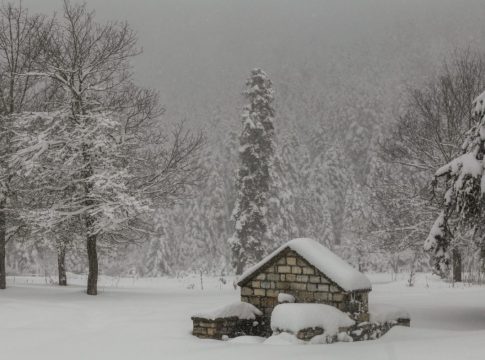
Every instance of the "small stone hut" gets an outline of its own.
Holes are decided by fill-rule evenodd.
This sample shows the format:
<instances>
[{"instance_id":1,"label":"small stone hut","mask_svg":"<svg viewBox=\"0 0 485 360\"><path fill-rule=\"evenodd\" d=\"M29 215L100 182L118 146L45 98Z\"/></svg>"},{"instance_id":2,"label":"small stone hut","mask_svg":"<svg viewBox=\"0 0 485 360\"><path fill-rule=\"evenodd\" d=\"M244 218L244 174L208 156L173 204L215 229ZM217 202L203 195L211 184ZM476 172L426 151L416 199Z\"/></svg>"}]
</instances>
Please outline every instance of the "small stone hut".
<instances>
[{"instance_id":1,"label":"small stone hut","mask_svg":"<svg viewBox=\"0 0 485 360\"><path fill-rule=\"evenodd\" d=\"M371 290L371 284L368 278L321 244L311 239L302 238L292 240L282 246L245 272L240 278L238 284L241 288L241 301L252 304L262 311L265 325L269 327L271 314L278 301L287 297L278 294L291 294L297 303L320 303L334 306L342 311L350 313L352 318L360 322L369 320L368 305L368 294Z\"/></svg>"}]
</instances>

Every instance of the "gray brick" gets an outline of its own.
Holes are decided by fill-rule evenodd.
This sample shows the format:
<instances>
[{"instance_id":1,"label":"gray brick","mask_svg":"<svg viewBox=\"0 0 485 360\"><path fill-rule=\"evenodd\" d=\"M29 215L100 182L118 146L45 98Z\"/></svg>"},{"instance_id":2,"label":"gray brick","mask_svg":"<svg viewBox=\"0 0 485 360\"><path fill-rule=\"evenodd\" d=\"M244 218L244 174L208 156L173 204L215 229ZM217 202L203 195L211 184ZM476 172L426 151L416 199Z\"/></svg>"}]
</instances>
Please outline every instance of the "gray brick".
<instances>
[{"instance_id":1,"label":"gray brick","mask_svg":"<svg viewBox=\"0 0 485 360\"><path fill-rule=\"evenodd\" d=\"M241 291L241 295L245 296L249 295L253 295L253 289L248 287L242 287Z\"/></svg>"},{"instance_id":2,"label":"gray brick","mask_svg":"<svg viewBox=\"0 0 485 360\"><path fill-rule=\"evenodd\" d=\"M266 289L270 289L271 287L271 282L267 281L262 281L261 284L261 288Z\"/></svg>"},{"instance_id":3,"label":"gray brick","mask_svg":"<svg viewBox=\"0 0 485 360\"><path fill-rule=\"evenodd\" d=\"M328 299L328 293L319 292L315 292L317 293L314 293L315 300L320 301L327 301Z\"/></svg>"},{"instance_id":4,"label":"gray brick","mask_svg":"<svg viewBox=\"0 0 485 360\"><path fill-rule=\"evenodd\" d=\"M290 283L290 289L295 290L306 290L307 288L307 284L305 283Z\"/></svg>"},{"instance_id":5,"label":"gray brick","mask_svg":"<svg viewBox=\"0 0 485 360\"><path fill-rule=\"evenodd\" d=\"M278 266L278 272L281 273L291 273L291 267L289 266Z\"/></svg>"},{"instance_id":6,"label":"gray brick","mask_svg":"<svg viewBox=\"0 0 485 360\"><path fill-rule=\"evenodd\" d=\"M254 295L257 296L265 296L266 294L266 290L262 289L255 289L254 291Z\"/></svg>"},{"instance_id":7,"label":"gray brick","mask_svg":"<svg viewBox=\"0 0 485 360\"><path fill-rule=\"evenodd\" d=\"M306 275L297 275L296 277L296 281L301 282L306 282L304 283L308 282L308 276Z\"/></svg>"},{"instance_id":8,"label":"gray brick","mask_svg":"<svg viewBox=\"0 0 485 360\"><path fill-rule=\"evenodd\" d=\"M308 275L313 275L314 273L314 269L309 267L303 267L303 274Z\"/></svg>"},{"instance_id":9,"label":"gray brick","mask_svg":"<svg viewBox=\"0 0 485 360\"><path fill-rule=\"evenodd\" d=\"M266 280L266 275L265 273L261 273L257 275L256 280Z\"/></svg>"}]
</instances>

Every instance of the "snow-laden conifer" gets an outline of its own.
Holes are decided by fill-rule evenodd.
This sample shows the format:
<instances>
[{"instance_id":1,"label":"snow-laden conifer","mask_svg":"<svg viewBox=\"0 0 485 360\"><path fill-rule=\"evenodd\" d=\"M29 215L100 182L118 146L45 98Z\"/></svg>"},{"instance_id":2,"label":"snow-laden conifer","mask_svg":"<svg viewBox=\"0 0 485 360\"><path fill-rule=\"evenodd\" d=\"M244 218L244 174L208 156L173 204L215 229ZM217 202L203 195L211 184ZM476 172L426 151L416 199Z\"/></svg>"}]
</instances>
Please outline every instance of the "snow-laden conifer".
<instances>
[{"instance_id":1,"label":"snow-laden conifer","mask_svg":"<svg viewBox=\"0 0 485 360\"><path fill-rule=\"evenodd\" d=\"M242 117L243 130L240 136L240 146L239 151L240 165L237 175L237 197L233 213L233 218L235 222L235 232L230 240L230 244L233 256L233 263L236 268L236 272L240 274L246 265L254 263L261 259L265 252L268 226L266 217L268 204L267 203L270 186L270 170L274 153L274 110L272 104L274 98L272 84L266 73L260 69L253 69L246 83L247 89L244 94L249 103L245 108Z\"/></svg>"},{"instance_id":2,"label":"snow-laden conifer","mask_svg":"<svg viewBox=\"0 0 485 360\"><path fill-rule=\"evenodd\" d=\"M477 242L479 246L483 246L484 229L482 224L484 219L484 209L483 205L485 189L484 164L485 142L485 91L474 100L472 114L475 122L471 128L466 134L462 147L463 153L436 171L433 184L436 188L439 178L444 178L444 184L445 190L442 205L442 209L435 221L425 242L425 249L433 253L435 269L442 273L446 272L450 264L450 253L454 250L464 234Z\"/></svg>"}]
</instances>

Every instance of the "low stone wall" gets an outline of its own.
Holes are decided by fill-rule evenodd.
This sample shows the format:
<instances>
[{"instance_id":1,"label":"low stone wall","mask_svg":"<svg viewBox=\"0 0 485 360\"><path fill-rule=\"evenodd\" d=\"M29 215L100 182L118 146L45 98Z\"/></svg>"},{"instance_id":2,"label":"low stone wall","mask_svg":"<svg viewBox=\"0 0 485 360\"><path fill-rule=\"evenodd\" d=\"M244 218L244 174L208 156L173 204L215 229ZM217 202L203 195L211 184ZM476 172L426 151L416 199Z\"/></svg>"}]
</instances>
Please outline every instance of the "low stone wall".
<instances>
[{"instance_id":1,"label":"low stone wall","mask_svg":"<svg viewBox=\"0 0 485 360\"><path fill-rule=\"evenodd\" d=\"M296 335L297 338L301 340L308 341L312 339L312 338L316 336L321 335L324 333L324 329L319 327L314 327L316 328L308 328L300 330Z\"/></svg>"},{"instance_id":2,"label":"low stone wall","mask_svg":"<svg viewBox=\"0 0 485 360\"><path fill-rule=\"evenodd\" d=\"M257 317L256 320L242 320L235 317L208 319L197 317L192 317L193 323L193 335L200 338L212 339L216 339L220 340L226 337L231 338L244 335L268 337L272 335L268 331L269 324L265 324L265 317ZM410 326L410 319L399 319L395 321L380 323L362 322L351 327L339 329L339 334L335 336L326 338L326 342L330 343L342 341L361 341L378 339L390 330L393 326ZM305 341L311 341L315 336L324 335L324 329L319 327L302 329L295 334L298 339ZM275 334L280 333L276 330Z\"/></svg>"},{"instance_id":3,"label":"low stone wall","mask_svg":"<svg viewBox=\"0 0 485 360\"><path fill-rule=\"evenodd\" d=\"M344 341L357 341L374 340L379 338L389 331L393 326L410 326L410 319L397 319L399 320L382 323L377 323L363 322L348 328L343 328L339 329L339 334L331 337L326 337L326 342L329 343ZM298 339L305 341L310 341L316 336L324 334L324 329L319 327L313 328L306 328L299 331L295 334ZM277 330L275 333L279 333Z\"/></svg>"},{"instance_id":4,"label":"low stone wall","mask_svg":"<svg viewBox=\"0 0 485 360\"><path fill-rule=\"evenodd\" d=\"M207 319L199 317L192 317L193 325L193 329L192 334L197 337L202 338L217 339L221 340L225 337L231 338L246 335L268 336L271 334L266 334L265 330L267 327L264 318L258 317L254 320L243 320L236 317L232 317L212 319Z\"/></svg>"},{"instance_id":5,"label":"low stone wall","mask_svg":"<svg viewBox=\"0 0 485 360\"><path fill-rule=\"evenodd\" d=\"M410 319L397 319L399 320L389 322L379 323L364 322L353 326L347 329L345 332L347 334L355 341L374 340L379 338L388 332L388 331L395 326L410 326Z\"/></svg>"}]
</instances>

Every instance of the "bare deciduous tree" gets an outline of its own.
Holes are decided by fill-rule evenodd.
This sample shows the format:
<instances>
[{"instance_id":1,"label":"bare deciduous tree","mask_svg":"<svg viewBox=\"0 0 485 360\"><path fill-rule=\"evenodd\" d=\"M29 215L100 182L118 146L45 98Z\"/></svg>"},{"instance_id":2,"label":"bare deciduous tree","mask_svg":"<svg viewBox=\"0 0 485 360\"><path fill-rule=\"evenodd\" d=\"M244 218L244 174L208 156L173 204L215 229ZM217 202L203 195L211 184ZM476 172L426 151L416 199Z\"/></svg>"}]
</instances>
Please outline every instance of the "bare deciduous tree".
<instances>
[{"instance_id":1,"label":"bare deciduous tree","mask_svg":"<svg viewBox=\"0 0 485 360\"><path fill-rule=\"evenodd\" d=\"M98 266L97 245L99 241L108 241L115 244L124 239L129 240L143 230L143 221L154 207L166 205L185 194L188 186L196 183L200 175L195 159L203 142L202 135L189 133L179 124L171 134L159 121L163 110L158 104L157 94L150 90L140 89L132 84L130 59L138 53L135 34L126 23L115 22L102 25L95 22L94 13L87 10L86 5L72 5L65 0L63 19L54 23L52 34L45 41L45 49L38 61L38 70L27 75L48 79L65 91L55 97L54 112L15 116L16 130L15 145L18 150L12 158L12 163L24 168L26 175L36 174L39 187L51 194L51 204L31 212L30 220L51 230L75 220L77 230L83 233L86 241L89 268L87 290L88 295L97 295ZM58 244L59 268L63 267L63 242Z\"/></svg>"},{"instance_id":2,"label":"bare deciduous tree","mask_svg":"<svg viewBox=\"0 0 485 360\"><path fill-rule=\"evenodd\" d=\"M402 197L399 203L401 207L400 214L410 213L408 217L402 216L393 217L401 222L395 227L403 230L398 233L397 241L410 236L421 242L426 238L429 227L441 199L434 203L429 191L429 182L433 177L435 170L449 162L462 152L462 144L466 133L473 122L470 106L473 100L485 86L485 62L482 54L467 50L456 50L451 60L444 63L438 75L424 87L410 90L407 111L400 117L395 131L384 145L385 158L397 167L389 173L395 178L388 183L394 190L384 185L383 189ZM455 241L457 247L453 249L454 279L460 282L461 274L460 243ZM403 193L399 188L408 188ZM400 173L397 177L391 174Z\"/></svg>"},{"instance_id":3,"label":"bare deciduous tree","mask_svg":"<svg viewBox=\"0 0 485 360\"><path fill-rule=\"evenodd\" d=\"M29 73L35 69L35 61L42 51L42 43L50 31L51 23L42 15L31 15L21 4L5 3L0 6L0 134L0 165L2 169L0 184L0 289L4 289L6 285L5 257L7 233L17 233L12 230L18 227L18 219L15 212L15 186L13 182L15 171L10 168L8 160L11 149L11 135L9 118L10 114L32 108L37 94L42 87L38 80L31 76L23 76L22 74Z\"/></svg>"}]
</instances>

